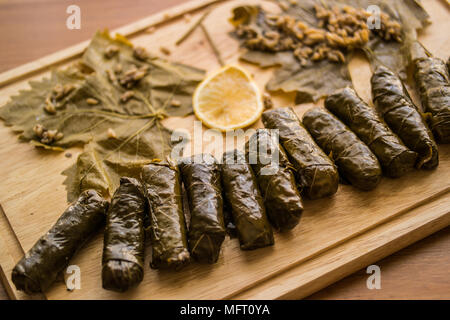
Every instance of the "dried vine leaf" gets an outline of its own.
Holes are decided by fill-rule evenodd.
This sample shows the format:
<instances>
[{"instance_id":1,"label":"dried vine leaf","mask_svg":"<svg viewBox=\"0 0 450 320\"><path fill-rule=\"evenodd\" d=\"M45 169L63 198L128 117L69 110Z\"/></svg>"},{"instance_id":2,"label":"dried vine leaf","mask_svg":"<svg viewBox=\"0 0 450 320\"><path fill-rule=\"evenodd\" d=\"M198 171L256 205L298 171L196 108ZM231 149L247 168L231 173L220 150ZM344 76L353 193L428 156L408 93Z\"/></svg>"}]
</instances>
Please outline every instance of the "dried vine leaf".
<instances>
[{"instance_id":1,"label":"dried vine leaf","mask_svg":"<svg viewBox=\"0 0 450 320\"><path fill-rule=\"evenodd\" d=\"M119 104L108 106L112 108L118 108L118 112L124 111L130 114L143 114L163 109L166 115L177 116L183 116L192 113L191 97L198 83L203 80L204 72L196 68L176 63L172 63L147 53L143 55L144 59L135 57L132 45L122 37L111 38L107 32L99 32L93 39L83 56L82 62L94 70L99 80L104 87L111 86L110 93L116 95L112 97L115 102L127 90L116 81L110 81L108 73L113 72L119 65L121 70L125 72L134 66L149 68L147 74L132 88L136 95L123 106ZM119 53L110 58L105 57L105 50L110 46L118 46ZM171 100L178 100L181 104L176 106L170 104Z\"/></svg>"},{"instance_id":2,"label":"dried vine leaf","mask_svg":"<svg viewBox=\"0 0 450 320\"><path fill-rule=\"evenodd\" d=\"M64 139L60 140L57 145L48 146L42 145L50 149L61 150L61 147L68 146L81 141L88 141L83 134L83 130L88 124L83 121L83 117L81 113L73 112L73 118L67 117L67 110L62 111L56 116L45 112L46 98L48 94L56 84L66 85L67 84L73 84L76 88L81 87L85 80L85 75L75 71L73 68L63 71L53 71L50 77L39 81L30 81L31 90L21 90L17 96L13 96L10 102L0 109L0 118L3 119L6 125L11 126L13 131L20 134L19 139L23 141L32 141L39 145L40 143L36 138L33 128L38 122L47 128L56 129L61 129L59 123L64 124L65 128L65 135ZM78 126L85 126L77 130L80 135L71 135L72 127L76 122ZM73 91L69 96L64 99L66 101L76 94ZM90 110L90 114L95 114L93 110Z\"/></svg>"},{"instance_id":3,"label":"dried vine leaf","mask_svg":"<svg viewBox=\"0 0 450 320\"><path fill-rule=\"evenodd\" d=\"M257 51L246 51L240 58L244 61L256 64L263 68L279 66L282 67L274 71L274 75L267 84L266 87L269 91L275 91L280 90L286 92L298 91L296 101L299 103L310 100L316 101L332 92L336 91L337 89L351 85L351 78L346 64L334 64L323 61L317 63L315 68L302 68L299 64L298 61L290 51L285 51L273 53ZM318 67L323 77L316 76L318 71ZM328 79L324 83L323 78Z\"/></svg>"},{"instance_id":4,"label":"dried vine leaf","mask_svg":"<svg viewBox=\"0 0 450 320\"><path fill-rule=\"evenodd\" d=\"M249 50L241 55L240 59L251 63L258 64L260 67L265 68L279 66L292 66L294 67L298 64L291 52L277 52L275 53Z\"/></svg>"},{"instance_id":5,"label":"dried vine leaf","mask_svg":"<svg viewBox=\"0 0 450 320\"><path fill-rule=\"evenodd\" d=\"M325 61L318 62L314 67L306 68L301 66L291 52L283 52L273 53L254 51L248 51L241 56L242 60L252 63L257 64L262 67L282 66L275 71L273 76L266 85L266 89L273 92L280 90L284 92L297 92L296 99L296 103L315 101L330 94L338 89L351 85L351 80L347 64L336 64ZM327 78L327 81L322 80Z\"/></svg>"},{"instance_id":6,"label":"dried vine leaf","mask_svg":"<svg viewBox=\"0 0 450 320\"><path fill-rule=\"evenodd\" d=\"M30 82L31 90L20 91L18 95L11 98L10 102L0 109L0 117L17 132L21 133L20 138L25 141L33 141L40 144L32 128L38 123L49 129L55 129L64 134L64 138L46 147L55 149L66 148L78 144L85 144L92 140L95 135L113 127L124 120L149 119L157 115L183 116L192 113L191 96L197 84L201 81L204 74L201 70L178 64L173 64L158 58L150 58L144 62L133 57L133 47L120 37L116 39L112 39L107 32L99 32L93 39L86 51L81 61L83 65L90 68L95 72L87 74L82 72L76 66L72 66L65 70L59 70L53 71L50 78L37 82ZM121 101L121 96L130 89L123 88L120 84L112 82L108 79L107 72L119 64L124 71L132 65L148 67L149 71L145 77L132 89L134 96L126 102ZM44 110L46 98L57 84L64 85L73 85L74 89L66 96L58 102L55 114L50 114ZM120 47L120 51L115 57L108 59L103 55L109 45L116 45ZM171 100L177 100L181 103L176 106L170 104ZM89 98L99 102L94 105L88 103Z\"/></svg>"},{"instance_id":7,"label":"dried vine leaf","mask_svg":"<svg viewBox=\"0 0 450 320\"><path fill-rule=\"evenodd\" d=\"M407 70L410 60L411 50L417 38L417 30L421 29L430 23L429 16L418 0L391 1L387 0L378 0L374 1L368 0L349 0L349 4L354 6L359 5L365 8L371 5L378 5L382 11L386 12L393 18L401 23L403 31L403 35L404 41L400 43L396 42L385 42L377 38L372 39L363 50L373 66L373 69L380 65L385 66L399 75L402 80L406 79L407 75Z\"/></svg>"},{"instance_id":8,"label":"dried vine leaf","mask_svg":"<svg viewBox=\"0 0 450 320\"><path fill-rule=\"evenodd\" d=\"M297 64L290 67L281 68L275 71L274 76L267 84L267 89L270 91L282 90L288 92L297 91L296 99L296 103L300 103L311 100L316 101L340 88L351 85L351 79L348 70L347 64L339 64L329 63L325 60L316 64L316 68L303 68ZM318 76L318 72L317 67L320 71L320 76Z\"/></svg>"},{"instance_id":9,"label":"dried vine leaf","mask_svg":"<svg viewBox=\"0 0 450 320\"><path fill-rule=\"evenodd\" d=\"M84 151L78 158L76 163L62 173L67 177L64 183L68 192L68 202L77 197L80 192L92 188L107 196L111 196L119 185L121 176L135 177L139 177L142 166L149 163L154 159L163 159L169 154L172 146L171 141L171 131L162 126L155 118L149 121L145 119L128 120L116 125L114 131L116 137L112 138L106 133L99 136L96 140L91 142L85 146Z\"/></svg>"},{"instance_id":10,"label":"dried vine leaf","mask_svg":"<svg viewBox=\"0 0 450 320\"><path fill-rule=\"evenodd\" d=\"M86 145L76 164L62 173L67 176L65 183L68 191L68 201L74 200L83 190L93 188L105 196L111 196L118 185L121 176L137 177L141 166L156 158L163 158L168 155L172 147L170 140L170 131L162 126L159 121L166 116L184 116L192 113L191 96L204 74L202 70L179 64L169 62L134 48L123 36L112 38L106 30L95 35L80 61L64 70L53 70L50 78L30 83L31 89L22 91L0 109L0 117L20 135L20 139L48 149L59 150L76 145ZM36 134L35 125L61 133L60 139L46 143ZM127 87L127 82L121 82L125 77L127 72L133 69L144 72ZM57 85L69 85L73 87L67 94L56 100L54 92ZM56 108L50 113L44 109L49 100ZM125 93L129 94L128 100L123 98Z\"/></svg>"},{"instance_id":11,"label":"dried vine leaf","mask_svg":"<svg viewBox=\"0 0 450 320\"><path fill-rule=\"evenodd\" d=\"M393 19L401 23L404 42L400 43L393 41L389 42L383 41L375 36L362 48L373 65L386 65L404 78L406 74L406 70L409 63L409 55L412 44L416 38L416 30L424 27L428 22L429 16L417 0L394 1L390 0L305 0L293 2L278 0L284 14L290 15L296 19L304 22L311 27L319 28L319 22L315 15L315 5L321 6L326 8L341 7L345 5L366 9L372 5L376 5ZM351 84L351 80L348 70L348 65L344 63L336 64L322 61L306 66L301 66L300 61L294 57L290 51L273 52L247 51L241 56L242 60L256 64L262 67L280 66L266 87L270 91L297 92L296 103L315 101ZM248 24L262 33L270 30L264 19L265 12L259 6L241 6L233 9L233 16L229 21L235 26L242 24ZM346 61L350 60L352 51L348 51Z\"/></svg>"},{"instance_id":12,"label":"dried vine leaf","mask_svg":"<svg viewBox=\"0 0 450 320\"><path fill-rule=\"evenodd\" d=\"M297 5L291 6L286 12L303 19L310 24L316 26L317 21L314 16L314 5L320 5L328 7L349 5L353 7L366 9L371 6L375 6L379 7L381 11L389 15L391 19L398 21L402 25L403 42L387 41L383 41L377 37L373 37L363 49L363 50L373 65L382 65L386 66L404 78L406 77L406 72L409 62L409 58L412 46L417 37L416 31L423 28L430 23L430 17L421 4L419 0L404 0L400 1L392 0L309 0L305 1L299 1Z\"/></svg>"}]
</instances>

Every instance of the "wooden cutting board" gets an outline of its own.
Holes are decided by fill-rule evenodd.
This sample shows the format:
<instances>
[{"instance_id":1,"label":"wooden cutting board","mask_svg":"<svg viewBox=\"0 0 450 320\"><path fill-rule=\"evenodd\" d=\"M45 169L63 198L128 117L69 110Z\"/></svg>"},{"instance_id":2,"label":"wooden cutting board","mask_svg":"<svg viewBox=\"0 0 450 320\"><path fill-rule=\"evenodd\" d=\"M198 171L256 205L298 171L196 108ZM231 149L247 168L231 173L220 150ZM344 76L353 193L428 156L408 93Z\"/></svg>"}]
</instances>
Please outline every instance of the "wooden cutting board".
<instances>
[{"instance_id":1,"label":"wooden cutting board","mask_svg":"<svg viewBox=\"0 0 450 320\"><path fill-rule=\"evenodd\" d=\"M440 167L432 172L416 171L396 180L384 178L376 190L363 193L350 186L341 185L337 194L331 198L312 201L305 200L305 212L300 225L287 234L276 234L276 243L274 247L248 252L240 251L237 240L226 239L218 263L214 265L192 264L180 272L156 271L148 267L149 251L146 260L145 277L139 287L121 295L101 289L101 275L102 233L98 233L70 262L79 266L81 271L81 289L69 292L62 281L54 284L46 294L32 298L68 299L267 299L304 297L450 224L450 145L440 145ZM81 149L71 149L72 158L66 158L64 154L39 150L26 143L19 143L16 136L2 123L0 127L0 173L2 180L0 187L0 275L11 299L29 299L25 294L16 291L11 280L11 271L24 252L30 249L37 239L51 227L67 205L61 172L75 161ZM175 48L174 43L205 10L207 5L214 4L214 9L204 22L226 62L241 64L250 71L262 89L273 70L262 70L250 65L238 62L239 49L237 43L227 35L232 28L227 21L232 8L241 3L261 3L261 1L221 1L199 0L190 2L125 26L116 31L129 36L136 45L141 45L156 53L162 44L172 50L169 60L186 63L210 71L216 70L219 65L201 30L197 30L181 45ZM65 64L79 57L87 41L0 75L0 106L19 90L28 87L27 82L47 75L51 67ZM450 47L450 39L443 30L450 30L449 9L444 1L424 0L424 4L434 23L420 34L420 39L433 54L446 60ZM370 68L363 57L357 55L351 62L350 68L354 84L359 93L366 101L370 100ZM195 117L165 119L165 124L171 128L185 128L192 133ZM289 95L275 95L275 106L293 105L293 97ZM305 104L294 107L299 116L314 104ZM212 150L213 144L204 136L204 149ZM156 32L150 33L144 31L151 26L157 26ZM182 16L189 12L192 17L190 23ZM275 8L272 2L263 2L264 7ZM261 127L260 121L253 128Z\"/></svg>"}]
</instances>

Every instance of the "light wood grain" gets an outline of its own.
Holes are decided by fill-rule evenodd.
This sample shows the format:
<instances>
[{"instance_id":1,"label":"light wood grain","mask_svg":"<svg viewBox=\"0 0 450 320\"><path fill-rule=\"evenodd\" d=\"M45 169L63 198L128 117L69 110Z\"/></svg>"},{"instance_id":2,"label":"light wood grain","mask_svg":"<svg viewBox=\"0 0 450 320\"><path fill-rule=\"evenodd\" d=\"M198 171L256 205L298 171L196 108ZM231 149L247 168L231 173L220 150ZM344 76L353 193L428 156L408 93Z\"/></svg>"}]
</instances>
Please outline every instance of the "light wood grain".
<instances>
[{"instance_id":1,"label":"light wood grain","mask_svg":"<svg viewBox=\"0 0 450 320\"><path fill-rule=\"evenodd\" d=\"M308 297L308 299L446 299L450 299L450 291L449 286L450 271L448 267L450 263L450 257L446 254L450 249L450 226L440 231L378 262L374 263L380 267L381 273L381 290L369 290L366 285L368 275L365 268L346 278Z\"/></svg>"},{"instance_id":2,"label":"light wood grain","mask_svg":"<svg viewBox=\"0 0 450 320\"><path fill-rule=\"evenodd\" d=\"M238 299L265 299L270 298L293 299L302 298L335 281L336 277L343 277L357 270L361 264L366 265L412 243L425 234L430 234L450 224L449 206L450 202L450 192L445 192L444 194L410 210L397 218L389 220L325 252L280 275L274 279L270 279L258 286L232 297Z\"/></svg>"},{"instance_id":3,"label":"light wood grain","mask_svg":"<svg viewBox=\"0 0 450 320\"><path fill-rule=\"evenodd\" d=\"M448 200L445 196L450 186L450 146L444 146L440 149L441 161L439 169L432 172L415 172L402 179L395 180L385 179L377 189L369 193L362 193L349 186L341 186L337 195L330 199L305 202L306 209L302 223L287 235L277 235L275 247L249 252L241 252L236 241L226 240L218 265L208 266L193 264L179 273L162 272L146 269L144 281L138 288L125 294L116 294L101 289L100 268L102 241L101 233L73 259L72 263L80 266L82 271L82 291L67 292L63 284L55 284L46 295L49 299L106 298L202 298L251 297L299 297L312 293L311 288L317 290L349 273L437 230L448 225ZM73 162L80 150L70 150L75 156L71 159L64 158L63 154L44 152L18 142L8 128L0 125L0 158L4 180L0 188L0 200L14 235L4 241L7 246L28 250L43 232L48 229L65 208L65 191L62 185L63 178L59 173ZM225 19L236 2L224 4L214 12L204 21L228 63L237 63L238 51L237 43L226 34L231 28ZM201 32L196 32L173 53L171 59L213 71L219 66L212 52L205 44L205 40ZM187 26L183 19L162 25L155 34L137 33L132 40L137 44L156 50L155 43L171 47L180 34ZM368 82L369 72L367 64L358 56L352 63L352 75L357 88L364 97L368 97L364 83ZM296 287L284 286L273 295L266 285L271 281L285 281L287 275L300 276L303 284ZM0 90L0 105L4 103L10 95L27 86L26 81L16 81ZM182 127L192 131L194 117L188 117L184 119L174 118L166 120L166 125L173 128ZM254 75L261 88L271 74L270 70L262 71L250 65L245 65ZM338 261L334 261L331 270L324 267L318 272L314 272L315 263L327 264L334 251L347 253ZM448 53L449 44L431 44L427 47L436 55L443 57ZM277 105L292 103L292 96L277 96L275 100ZM296 274L298 267L306 268L312 264L313 270L303 278L303 272ZM266 296L248 294L253 290L260 292L255 288L265 288ZM367 257L360 249L361 243L371 247ZM295 107L300 116L311 104ZM444 26L449 23L436 12L435 21L440 20ZM46 74L36 74L32 78L39 78ZM270 3L265 3L269 8L274 6ZM309 289L305 290L309 283L313 283ZM445 203L432 202L439 199ZM4 266L4 255L0 264ZM380 237L386 241L376 241ZM423 207L429 204L433 207Z\"/></svg>"}]
</instances>

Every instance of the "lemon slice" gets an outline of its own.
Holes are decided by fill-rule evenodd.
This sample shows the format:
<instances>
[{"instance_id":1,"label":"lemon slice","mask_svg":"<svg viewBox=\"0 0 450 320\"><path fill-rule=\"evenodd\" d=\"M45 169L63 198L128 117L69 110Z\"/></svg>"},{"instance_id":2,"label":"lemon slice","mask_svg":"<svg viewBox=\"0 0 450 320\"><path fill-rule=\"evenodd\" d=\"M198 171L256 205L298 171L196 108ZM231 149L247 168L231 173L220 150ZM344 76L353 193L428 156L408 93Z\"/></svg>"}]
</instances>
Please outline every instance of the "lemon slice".
<instances>
[{"instance_id":1,"label":"lemon slice","mask_svg":"<svg viewBox=\"0 0 450 320\"><path fill-rule=\"evenodd\" d=\"M198 119L202 121L206 126L223 131L228 131L249 126L259 119L263 110L263 104L260 92L257 86L246 71L236 66L226 66L206 78L197 88L193 97L193 110Z\"/></svg>"}]
</instances>

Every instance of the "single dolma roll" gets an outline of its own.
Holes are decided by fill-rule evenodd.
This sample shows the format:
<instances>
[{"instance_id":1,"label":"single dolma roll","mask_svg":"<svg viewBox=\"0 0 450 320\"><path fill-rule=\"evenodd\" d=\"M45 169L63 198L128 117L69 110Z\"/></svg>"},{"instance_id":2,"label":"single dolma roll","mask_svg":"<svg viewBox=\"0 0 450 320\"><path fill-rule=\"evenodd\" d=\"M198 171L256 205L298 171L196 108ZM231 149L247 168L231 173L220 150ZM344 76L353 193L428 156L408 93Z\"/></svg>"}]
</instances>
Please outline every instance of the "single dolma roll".
<instances>
[{"instance_id":1,"label":"single dolma roll","mask_svg":"<svg viewBox=\"0 0 450 320\"><path fill-rule=\"evenodd\" d=\"M267 215L270 223L277 230L283 231L292 229L299 223L303 210L302 200L299 192L297 189L293 169L284 150L278 142L278 135L267 129L258 129L256 133L250 138L246 145L246 156L247 160L251 165L256 176L261 193L263 197Z\"/></svg>"},{"instance_id":2,"label":"single dolma roll","mask_svg":"<svg viewBox=\"0 0 450 320\"><path fill-rule=\"evenodd\" d=\"M383 121L377 113L375 109L366 104L356 93L352 88L348 87L336 92L328 97L325 101L325 107L341 120L345 124L371 149L378 159L386 175L393 178L401 176L413 169L417 158L417 154L406 147L402 142L389 128Z\"/></svg>"},{"instance_id":3,"label":"single dolma roll","mask_svg":"<svg viewBox=\"0 0 450 320\"><path fill-rule=\"evenodd\" d=\"M14 268L12 272L12 280L18 290L22 290L28 294L38 293L47 290L56 279L59 273L63 271L68 265L71 258L82 246L103 224L105 220L105 212L108 207L108 202L101 197L95 190L85 190L79 197L76 202L70 205L46 234L39 239Z\"/></svg>"},{"instance_id":4,"label":"single dolma roll","mask_svg":"<svg viewBox=\"0 0 450 320\"><path fill-rule=\"evenodd\" d=\"M135 179L126 177L120 178L120 185L114 194L106 216L106 225L104 235L104 244L102 264L102 281L104 289L123 292L136 285L142 281L144 273L145 234L144 227L144 217L146 209L146 199L143 192L143 188L139 181Z\"/></svg>"},{"instance_id":5,"label":"single dolma roll","mask_svg":"<svg viewBox=\"0 0 450 320\"><path fill-rule=\"evenodd\" d=\"M383 116L384 119L391 129L395 133L399 136L408 148L416 152L418 156L416 163L416 168L432 169L437 167L439 162L438 155L438 149L431 133L419 111L410 98L406 89L401 80L390 70L383 66L379 66L375 71L371 79L373 101Z\"/></svg>"},{"instance_id":6,"label":"single dolma roll","mask_svg":"<svg viewBox=\"0 0 450 320\"><path fill-rule=\"evenodd\" d=\"M224 199L224 207L223 211L224 217L224 221L226 232L230 238L237 238L237 232L235 224L232 216L231 209L226 201Z\"/></svg>"},{"instance_id":7,"label":"single dolma roll","mask_svg":"<svg viewBox=\"0 0 450 320\"><path fill-rule=\"evenodd\" d=\"M379 162L376 157L368 147L347 127L338 119L324 109L320 108L313 108L305 113L303 117L303 123L319 145L326 152L331 154L338 168L340 175L346 180L359 189L367 191L374 189L380 181L382 175L382 171Z\"/></svg>"},{"instance_id":8,"label":"single dolma roll","mask_svg":"<svg viewBox=\"0 0 450 320\"><path fill-rule=\"evenodd\" d=\"M164 163L152 163L143 167L141 175L149 205L149 212L151 225L149 230L152 247L152 260L150 264L151 268L158 269L179 269L189 263L190 257L188 249L186 233L186 227L182 204L181 183L181 179L178 167L174 164Z\"/></svg>"},{"instance_id":9,"label":"single dolma roll","mask_svg":"<svg viewBox=\"0 0 450 320\"><path fill-rule=\"evenodd\" d=\"M250 165L246 162L244 153L235 150L224 153L222 167L222 180L226 200L230 208L237 231L241 250L250 250L273 245L274 243L273 232L266 215L263 199L260 192L253 172Z\"/></svg>"},{"instance_id":10,"label":"single dolma roll","mask_svg":"<svg viewBox=\"0 0 450 320\"><path fill-rule=\"evenodd\" d=\"M449 74L444 62L440 59L432 57L420 58L414 60L415 69L414 76L416 85L418 89L424 112L430 114L429 123L431 129L437 142L445 144L450 142L450 91Z\"/></svg>"},{"instance_id":11,"label":"single dolma roll","mask_svg":"<svg viewBox=\"0 0 450 320\"><path fill-rule=\"evenodd\" d=\"M296 176L303 193L312 199L333 195L337 191L338 187L339 178L337 170L330 158L319 148L291 108L280 108L266 111L262 115L262 121L265 127L269 129L278 129L279 133L279 139L296 171Z\"/></svg>"},{"instance_id":12,"label":"single dolma roll","mask_svg":"<svg viewBox=\"0 0 450 320\"><path fill-rule=\"evenodd\" d=\"M198 261L202 262L213 263L217 262L222 244L225 238L226 233L224 221L220 166L215 158L208 154L200 154L191 157L182 159L179 164L183 182L188 196L190 213L190 224L188 232L188 242L191 256Z\"/></svg>"}]
</instances>

